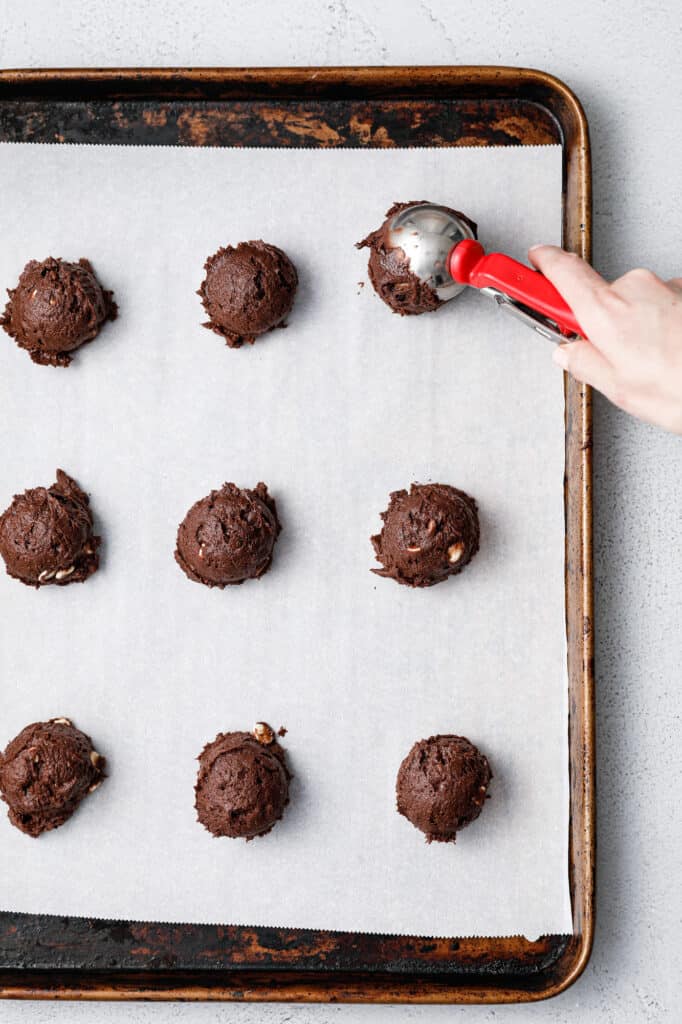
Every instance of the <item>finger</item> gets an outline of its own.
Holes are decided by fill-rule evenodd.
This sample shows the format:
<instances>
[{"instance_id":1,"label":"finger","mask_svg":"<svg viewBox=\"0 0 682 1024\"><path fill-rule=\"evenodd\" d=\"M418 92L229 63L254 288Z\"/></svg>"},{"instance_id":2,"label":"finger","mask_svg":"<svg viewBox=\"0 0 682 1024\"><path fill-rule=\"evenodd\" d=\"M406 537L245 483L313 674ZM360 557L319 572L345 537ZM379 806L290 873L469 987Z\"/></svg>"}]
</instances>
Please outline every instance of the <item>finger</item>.
<instances>
[{"instance_id":1,"label":"finger","mask_svg":"<svg viewBox=\"0 0 682 1024\"><path fill-rule=\"evenodd\" d=\"M575 254L567 252L556 246L541 245L532 247L528 253L531 263L551 281L569 303L573 304L584 296L592 299L594 295L608 289L609 285L587 262Z\"/></svg>"},{"instance_id":2,"label":"finger","mask_svg":"<svg viewBox=\"0 0 682 1024\"><path fill-rule=\"evenodd\" d=\"M649 299L663 293L666 284L654 273L646 268L636 268L629 271L614 281L611 286L612 291L626 300L636 301Z\"/></svg>"},{"instance_id":3,"label":"finger","mask_svg":"<svg viewBox=\"0 0 682 1024\"><path fill-rule=\"evenodd\" d=\"M585 383L601 391L608 396L613 392L613 369L611 365L605 358L589 341L577 341L558 345L555 349L553 356L554 361L578 381Z\"/></svg>"},{"instance_id":4,"label":"finger","mask_svg":"<svg viewBox=\"0 0 682 1024\"><path fill-rule=\"evenodd\" d=\"M533 246L528 253L529 259L536 268L549 279L572 309L577 319L587 334L598 333L605 323L606 314L599 300L609 289L609 285L590 265L575 254L566 252L557 246Z\"/></svg>"}]
</instances>

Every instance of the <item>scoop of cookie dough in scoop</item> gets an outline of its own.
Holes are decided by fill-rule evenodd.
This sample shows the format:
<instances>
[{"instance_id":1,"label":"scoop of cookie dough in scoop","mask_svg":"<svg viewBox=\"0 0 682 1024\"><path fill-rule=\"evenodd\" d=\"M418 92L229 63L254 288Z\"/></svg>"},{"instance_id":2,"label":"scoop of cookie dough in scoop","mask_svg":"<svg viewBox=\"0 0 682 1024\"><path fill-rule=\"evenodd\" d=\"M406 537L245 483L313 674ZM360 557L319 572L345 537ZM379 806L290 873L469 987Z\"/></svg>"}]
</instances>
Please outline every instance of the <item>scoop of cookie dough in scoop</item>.
<instances>
[{"instance_id":1,"label":"scoop of cookie dough in scoop","mask_svg":"<svg viewBox=\"0 0 682 1024\"><path fill-rule=\"evenodd\" d=\"M24 268L16 288L8 291L9 299L0 323L17 344L28 351L33 361L42 365L68 366L71 361L71 353L96 337L103 323L116 318L117 308L110 291L103 290L88 260L82 259L75 263L51 257L41 262L32 260Z\"/></svg>"},{"instance_id":2,"label":"scoop of cookie dough in scoop","mask_svg":"<svg viewBox=\"0 0 682 1024\"><path fill-rule=\"evenodd\" d=\"M71 477L59 468L56 481L51 487L36 487L14 496L13 501L0 518L0 554L4 560L7 573L24 584L38 588L49 584L64 585L84 581L95 572L99 564L98 548L102 539L93 534L93 520L88 497Z\"/></svg>"},{"instance_id":3,"label":"scoop of cookie dough in scoop","mask_svg":"<svg viewBox=\"0 0 682 1024\"><path fill-rule=\"evenodd\" d=\"M377 294L392 311L401 315L418 315L439 309L444 303L429 283L420 279L413 271L405 251L395 243L395 238L391 238L390 224L396 216L409 207L423 205L428 201L423 200L406 203L396 203L388 210L381 226L355 245L359 248L369 248L368 274L373 287ZM465 222L471 229L475 238L477 233L477 225L462 213L446 207L440 207L447 213Z\"/></svg>"}]
</instances>

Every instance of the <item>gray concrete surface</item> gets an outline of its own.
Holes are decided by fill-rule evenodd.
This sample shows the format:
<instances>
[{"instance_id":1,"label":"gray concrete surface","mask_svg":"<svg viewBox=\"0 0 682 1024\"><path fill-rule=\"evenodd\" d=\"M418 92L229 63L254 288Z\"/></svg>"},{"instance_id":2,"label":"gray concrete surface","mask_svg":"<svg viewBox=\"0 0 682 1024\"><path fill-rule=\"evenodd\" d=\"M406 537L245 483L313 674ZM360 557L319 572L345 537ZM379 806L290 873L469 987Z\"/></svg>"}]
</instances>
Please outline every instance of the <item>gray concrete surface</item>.
<instances>
[{"instance_id":1,"label":"gray concrete surface","mask_svg":"<svg viewBox=\"0 0 682 1024\"><path fill-rule=\"evenodd\" d=\"M384 0L291 0L281 3L187 0L89 0L35 0L30 4L4 4L0 21L0 66L363 64L508 64L541 67L563 78L583 100L591 126L594 155L595 266L611 278L636 265L648 265L666 277L682 273L682 121L682 23L675 0L528 0L524 3ZM0 1020L8 1024L74 1022L262 1022L266 1024L409 1021L431 1024L447 1020L617 1023L680 1021L681 958L680 813L680 624L682 608L682 441L632 421L597 399L595 456L596 564L598 667L599 897L595 951L585 975L573 988L551 1002L524 1007L420 1008L170 1005L0 1004Z\"/></svg>"}]
</instances>

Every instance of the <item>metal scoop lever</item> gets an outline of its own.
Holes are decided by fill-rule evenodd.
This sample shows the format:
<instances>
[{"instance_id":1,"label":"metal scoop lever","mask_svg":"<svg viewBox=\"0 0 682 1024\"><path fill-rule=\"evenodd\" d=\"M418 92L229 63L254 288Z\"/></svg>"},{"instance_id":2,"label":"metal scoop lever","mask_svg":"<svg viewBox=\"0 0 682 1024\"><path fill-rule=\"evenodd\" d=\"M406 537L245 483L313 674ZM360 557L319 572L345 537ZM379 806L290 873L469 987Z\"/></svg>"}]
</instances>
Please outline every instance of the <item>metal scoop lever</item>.
<instances>
[{"instance_id":1,"label":"metal scoop lever","mask_svg":"<svg viewBox=\"0 0 682 1024\"><path fill-rule=\"evenodd\" d=\"M492 296L500 307L523 321L543 336L562 343L585 336L572 311L555 288L542 274L507 256L499 253L486 254L480 243L471 239L463 239L450 250L447 263L450 275L456 282L474 287Z\"/></svg>"}]
</instances>

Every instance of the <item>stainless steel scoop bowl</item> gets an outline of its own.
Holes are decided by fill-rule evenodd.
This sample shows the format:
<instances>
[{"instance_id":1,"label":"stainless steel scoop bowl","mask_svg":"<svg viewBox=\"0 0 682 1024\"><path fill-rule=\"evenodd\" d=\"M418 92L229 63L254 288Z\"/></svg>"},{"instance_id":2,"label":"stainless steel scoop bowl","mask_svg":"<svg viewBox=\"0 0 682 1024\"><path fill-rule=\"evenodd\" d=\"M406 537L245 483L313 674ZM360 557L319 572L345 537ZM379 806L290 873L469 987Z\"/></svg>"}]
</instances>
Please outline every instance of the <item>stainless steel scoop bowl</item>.
<instances>
[{"instance_id":1,"label":"stainless steel scoop bowl","mask_svg":"<svg viewBox=\"0 0 682 1024\"><path fill-rule=\"evenodd\" d=\"M468 224L445 207L425 203L408 206L393 217L388 230L388 241L391 247L398 247L402 249L409 261L412 272L421 280L430 285L441 301L448 301L462 292L467 286L454 281L448 270L448 257L453 247L464 239L474 239L474 233Z\"/></svg>"}]
</instances>

